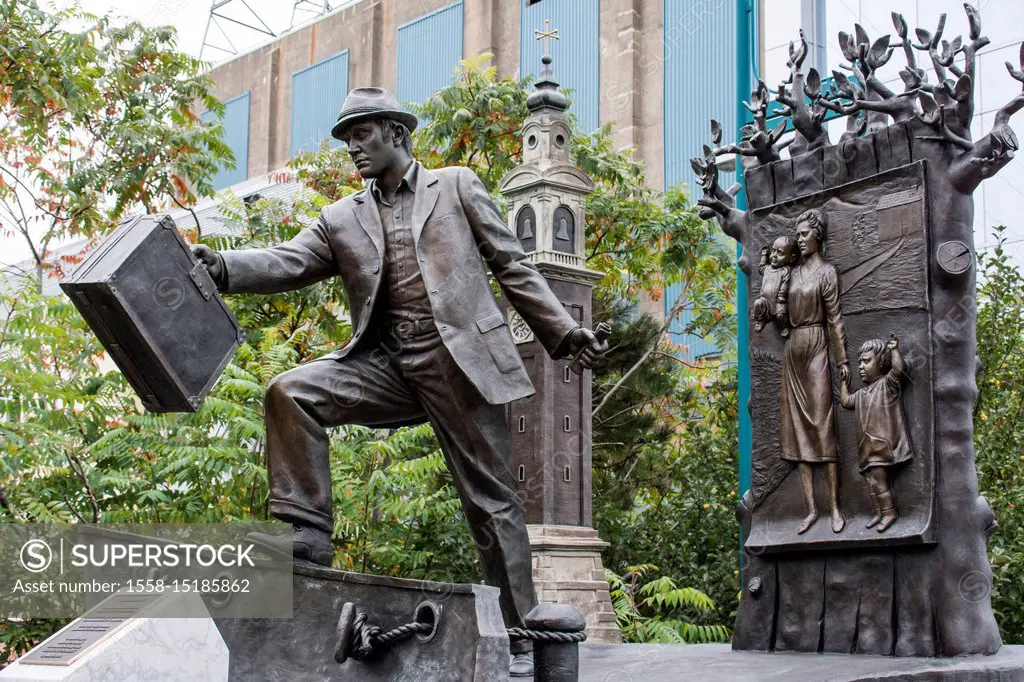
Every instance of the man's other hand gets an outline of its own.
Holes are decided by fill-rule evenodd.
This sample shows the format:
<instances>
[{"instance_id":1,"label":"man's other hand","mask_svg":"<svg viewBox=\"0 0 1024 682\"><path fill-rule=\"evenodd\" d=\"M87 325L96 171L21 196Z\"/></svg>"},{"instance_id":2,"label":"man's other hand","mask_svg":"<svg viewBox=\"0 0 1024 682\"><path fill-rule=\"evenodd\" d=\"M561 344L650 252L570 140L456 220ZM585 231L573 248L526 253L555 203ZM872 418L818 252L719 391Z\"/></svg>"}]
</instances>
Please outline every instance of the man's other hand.
<instances>
[{"instance_id":1,"label":"man's other hand","mask_svg":"<svg viewBox=\"0 0 1024 682\"><path fill-rule=\"evenodd\" d=\"M607 351L609 347L607 340L603 341L599 340L592 330L584 327L579 327L571 332L568 337L569 353L574 359L578 356L578 363L585 369L592 369L595 364Z\"/></svg>"},{"instance_id":2,"label":"man's other hand","mask_svg":"<svg viewBox=\"0 0 1024 682\"><path fill-rule=\"evenodd\" d=\"M223 275L223 267L222 262L217 253L207 246L203 244L195 244L190 247L193 254L206 268L213 281L219 283Z\"/></svg>"}]
</instances>

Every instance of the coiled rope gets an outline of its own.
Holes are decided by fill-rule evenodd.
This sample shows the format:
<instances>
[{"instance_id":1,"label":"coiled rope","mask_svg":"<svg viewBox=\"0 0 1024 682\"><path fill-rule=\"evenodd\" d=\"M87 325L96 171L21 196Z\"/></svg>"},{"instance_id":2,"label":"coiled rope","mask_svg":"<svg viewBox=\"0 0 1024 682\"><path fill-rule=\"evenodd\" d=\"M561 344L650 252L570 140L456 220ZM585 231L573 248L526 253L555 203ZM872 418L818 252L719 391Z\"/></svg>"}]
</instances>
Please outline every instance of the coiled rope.
<instances>
[{"instance_id":1,"label":"coiled rope","mask_svg":"<svg viewBox=\"0 0 1024 682\"><path fill-rule=\"evenodd\" d=\"M334 659L340 664L351 658L362 661L383 654L395 644L417 634L430 635L437 625L436 623L416 622L407 623L386 631L381 626L367 625L367 613L357 611L351 601L343 605L337 628L338 640ZM518 641L525 640L562 643L576 643L586 641L585 631L572 632L541 630L514 627L506 629L510 641Z\"/></svg>"}]
</instances>

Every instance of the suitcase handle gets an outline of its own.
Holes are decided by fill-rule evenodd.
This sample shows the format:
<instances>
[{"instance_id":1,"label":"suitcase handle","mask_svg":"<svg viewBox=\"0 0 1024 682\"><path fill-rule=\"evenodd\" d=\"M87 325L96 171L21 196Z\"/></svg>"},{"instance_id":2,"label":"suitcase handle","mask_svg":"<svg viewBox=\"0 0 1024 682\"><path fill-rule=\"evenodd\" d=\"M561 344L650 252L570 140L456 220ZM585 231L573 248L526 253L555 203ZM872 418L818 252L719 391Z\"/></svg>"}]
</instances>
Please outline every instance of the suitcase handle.
<instances>
[{"instance_id":1,"label":"suitcase handle","mask_svg":"<svg viewBox=\"0 0 1024 682\"><path fill-rule=\"evenodd\" d=\"M188 274L205 300L209 300L216 289L216 286L202 262L197 262Z\"/></svg>"}]
</instances>

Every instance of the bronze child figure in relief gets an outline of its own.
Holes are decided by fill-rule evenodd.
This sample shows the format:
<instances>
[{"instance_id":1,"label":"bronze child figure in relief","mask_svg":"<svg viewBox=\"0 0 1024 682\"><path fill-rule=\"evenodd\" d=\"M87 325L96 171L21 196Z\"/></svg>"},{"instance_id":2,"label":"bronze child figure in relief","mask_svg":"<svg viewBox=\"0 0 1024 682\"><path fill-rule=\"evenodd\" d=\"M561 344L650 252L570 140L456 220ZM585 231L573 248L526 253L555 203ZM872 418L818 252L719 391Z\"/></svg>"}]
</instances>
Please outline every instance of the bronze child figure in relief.
<instances>
[{"instance_id":1,"label":"bronze child figure in relief","mask_svg":"<svg viewBox=\"0 0 1024 682\"><path fill-rule=\"evenodd\" d=\"M769 322L775 322L784 338L789 336L788 308L787 303L791 270L799 256L799 250L795 239L791 236L781 236L775 240L770 249L766 246L762 249L761 260L758 270L762 275L760 295L754 302L753 311L756 331L761 332Z\"/></svg>"},{"instance_id":2,"label":"bronze child figure in relief","mask_svg":"<svg viewBox=\"0 0 1024 682\"><path fill-rule=\"evenodd\" d=\"M842 381L840 387L840 402L843 408L855 410L858 430L858 444L860 471L868 480L874 515L867 524L868 528L877 526L877 532L884 532L897 520L898 516L891 486L891 473L894 466L909 461L913 454L901 402L901 382L905 374L897 337L890 333L890 340L873 339L864 343L859 350L858 369L865 386L851 395L847 381Z\"/></svg>"}]
</instances>

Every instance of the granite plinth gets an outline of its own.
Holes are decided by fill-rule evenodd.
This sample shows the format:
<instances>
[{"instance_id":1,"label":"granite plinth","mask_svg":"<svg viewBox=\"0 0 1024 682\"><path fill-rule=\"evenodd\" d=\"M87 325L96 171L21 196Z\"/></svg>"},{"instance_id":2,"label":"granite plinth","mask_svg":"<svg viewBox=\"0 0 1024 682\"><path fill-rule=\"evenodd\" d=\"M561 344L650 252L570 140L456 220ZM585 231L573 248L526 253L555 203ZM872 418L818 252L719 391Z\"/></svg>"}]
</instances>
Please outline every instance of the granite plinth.
<instances>
[{"instance_id":1,"label":"granite plinth","mask_svg":"<svg viewBox=\"0 0 1024 682\"><path fill-rule=\"evenodd\" d=\"M361 574L296 563L293 574L293 618L289 619L215 619L230 653L230 679L234 682L259 682L274 680L301 680L305 682L340 682L352 680L363 682L491 682L507 677L509 661L509 642L499 609L499 589L485 585L438 583ZM396 643L385 653L369 660L348 659L343 665L335 661L339 617L346 602L367 615L367 623L387 630L411 622L424 603L436 609L435 628L431 635L411 637Z\"/></svg>"},{"instance_id":2,"label":"granite plinth","mask_svg":"<svg viewBox=\"0 0 1024 682\"><path fill-rule=\"evenodd\" d=\"M922 658L861 655L733 651L729 644L685 645L651 644L604 645L583 643L580 648L580 682L674 682L698 678L701 682L784 681L812 682L822 680L833 682L864 682L877 680L978 682L994 680L1001 682L1024 680L1024 646L1003 646L997 654L943 658Z\"/></svg>"}]
</instances>

